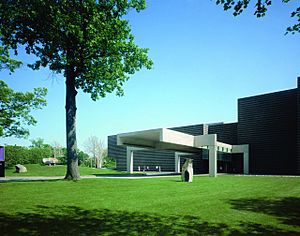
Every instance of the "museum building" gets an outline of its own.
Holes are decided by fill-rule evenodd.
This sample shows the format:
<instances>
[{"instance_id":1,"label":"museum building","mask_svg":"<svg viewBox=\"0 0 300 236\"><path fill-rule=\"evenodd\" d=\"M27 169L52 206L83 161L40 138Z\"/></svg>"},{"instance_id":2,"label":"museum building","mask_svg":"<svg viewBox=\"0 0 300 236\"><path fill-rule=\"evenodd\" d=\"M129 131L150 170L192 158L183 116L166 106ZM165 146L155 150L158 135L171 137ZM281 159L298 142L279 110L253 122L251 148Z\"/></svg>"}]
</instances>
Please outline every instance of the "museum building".
<instances>
[{"instance_id":1,"label":"museum building","mask_svg":"<svg viewBox=\"0 0 300 236\"><path fill-rule=\"evenodd\" d=\"M116 169L132 172L137 171L147 171L180 172L182 166L186 157L193 159L194 173L209 173L210 177L220 173L262 174L269 175L300 175L300 77L298 77L296 88L277 92L270 93L238 99L238 121L233 123L224 123L202 124L168 128L147 130L113 135L108 137L108 156L116 159Z\"/></svg>"}]
</instances>

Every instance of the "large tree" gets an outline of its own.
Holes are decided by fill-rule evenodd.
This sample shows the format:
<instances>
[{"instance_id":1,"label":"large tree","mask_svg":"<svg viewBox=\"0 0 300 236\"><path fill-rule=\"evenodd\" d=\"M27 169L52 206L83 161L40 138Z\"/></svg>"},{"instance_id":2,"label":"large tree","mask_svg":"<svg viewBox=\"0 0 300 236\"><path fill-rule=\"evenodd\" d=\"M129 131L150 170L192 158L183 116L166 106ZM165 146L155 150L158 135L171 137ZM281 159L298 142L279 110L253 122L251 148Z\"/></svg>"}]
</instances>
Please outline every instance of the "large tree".
<instances>
[{"instance_id":1,"label":"large tree","mask_svg":"<svg viewBox=\"0 0 300 236\"><path fill-rule=\"evenodd\" d=\"M272 0L221 0L216 0L216 4L221 5L222 5L225 11L233 9L233 15L236 16L240 15L249 5L252 2L256 3L255 4L255 8L254 15L259 18L265 16L266 13L268 9L272 4ZM286 31L287 34L289 32L293 34L297 32L300 33L300 4L298 8L297 8L292 12L291 13L291 17L296 18L297 22L293 26L289 26ZM284 3L286 3L290 2L290 0L280 0Z\"/></svg>"},{"instance_id":2,"label":"large tree","mask_svg":"<svg viewBox=\"0 0 300 236\"><path fill-rule=\"evenodd\" d=\"M78 160L76 152L76 97L78 88L89 94L94 101L116 90L117 95L123 95L122 86L129 76L144 67L150 69L153 63L147 56L147 49L139 48L135 43L128 21L123 16L131 9L139 11L145 8L145 0L23 0L2 0L0 4L0 39L3 45L13 48L17 54L19 45L23 45L28 54L34 54L39 59L29 66L34 69L47 66L56 73L63 73L66 79L66 130L67 152L67 168L66 179L79 179Z\"/></svg>"},{"instance_id":3,"label":"large tree","mask_svg":"<svg viewBox=\"0 0 300 236\"><path fill-rule=\"evenodd\" d=\"M31 111L35 109L40 109L46 105L45 97L47 93L47 88L35 88L33 92L17 92L10 88L4 81L0 80L0 137L7 137L12 136L19 137L26 137L29 135L29 131L26 126L33 125L37 123L36 119L31 115ZM6 69L13 73L22 63L22 62L15 60L10 58L9 49L2 46L0 46L0 70Z\"/></svg>"}]
</instances>

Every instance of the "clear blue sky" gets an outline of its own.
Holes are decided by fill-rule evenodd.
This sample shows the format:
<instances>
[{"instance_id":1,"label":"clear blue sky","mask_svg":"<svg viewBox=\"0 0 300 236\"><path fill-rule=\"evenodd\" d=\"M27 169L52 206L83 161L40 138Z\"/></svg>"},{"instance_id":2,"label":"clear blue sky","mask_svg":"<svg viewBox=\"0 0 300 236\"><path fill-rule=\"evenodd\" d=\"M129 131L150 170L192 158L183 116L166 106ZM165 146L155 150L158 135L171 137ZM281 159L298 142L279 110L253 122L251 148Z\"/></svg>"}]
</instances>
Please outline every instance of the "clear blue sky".
<instances>
[{"instance_id":1,"label":"clear blue sky","mask_svg":"<svg viewBox=\"0 0 300 236\"><path fill-rule=\"evenodd\" d=\"M253 16L254 8L252 4L240 17L233 17L230 12L224 12L222 8L210 0L147 0L147 9L139 13L132 11L125 17L129 19L137 45L151 49L149 55L154 62L153 70L143 70L135 74L124 86L125 96L121 97L112 94L96 102L91 101L89 94L78 93L77 102L78 109L77 118L77 132L78 146L83 149L83 144L89 136L95 135L106 141L108 135L132 131L155 128L179 126L193 124L217 122L237 122L237 98L292 88L296 87L296 79L300 74L300 35L284 35L286 28L296 22L289 15L299 4L292 0L289 4L284 4L279 1L274 1L268 12L266 17L259 19ZM1 71L0 78L15 90L28 91L36 87L47 87L49 91L47 98L48 106L42 110L33 112L39 123L30 129L31 134L28 140L10 138L0 139L0 144L7 144L30 145L30 139L41 137L48 143L58 142L65 146L65 89L64 78L59 75L54 75L48 70L33 71L24 66L11 76L7 72ZM21 53L20 58L26 63L33 59Z\"/></svg>"}]
</instances>

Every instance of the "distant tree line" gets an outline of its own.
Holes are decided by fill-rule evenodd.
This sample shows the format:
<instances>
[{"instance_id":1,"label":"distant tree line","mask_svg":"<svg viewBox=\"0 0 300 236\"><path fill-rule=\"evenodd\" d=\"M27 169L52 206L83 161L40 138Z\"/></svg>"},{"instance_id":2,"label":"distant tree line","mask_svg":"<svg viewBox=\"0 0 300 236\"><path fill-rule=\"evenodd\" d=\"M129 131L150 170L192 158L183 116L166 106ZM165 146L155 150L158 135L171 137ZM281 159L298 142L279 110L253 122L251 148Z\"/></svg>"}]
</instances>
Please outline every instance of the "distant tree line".
<instances>
[{"instance_id":1,"label":"distant tree line","mask_svg":"<svg viewBox=\"0 0 300 236\"><path fill-rule=\"evenodd\" d=\"M39 138L31 141L31 145L28 147L12 145L5 146L5 159L7 167L12 167L17 164L43 164L42 159L52 157L59 159L59 164L63 165L67 165L67 149L61 146L56 143L53 145L45 144L43 139ZM93 157L89 157L89 155L83 151L77 149L77 153L79 165L91 167L98 167L96 162ZM116 162L112 159L108 158L106 154L103 158L103 167L114 168ZM104 151L104 154L108 153Z\"/></svg>"},{"instance_id":2,"label":"distant tree line","mask_svg":"<svg viewBox=\"0 0 300 236\"><path fill-rule=\"evenodd\" d=\"M35 147L29 148L21 146L5 146L5 160L7 167L11 167L17 164L42 164L42 160L43 158L47 158L51 156L51 148L49 147L37 148Z\"/></svg>"}]
</instances>

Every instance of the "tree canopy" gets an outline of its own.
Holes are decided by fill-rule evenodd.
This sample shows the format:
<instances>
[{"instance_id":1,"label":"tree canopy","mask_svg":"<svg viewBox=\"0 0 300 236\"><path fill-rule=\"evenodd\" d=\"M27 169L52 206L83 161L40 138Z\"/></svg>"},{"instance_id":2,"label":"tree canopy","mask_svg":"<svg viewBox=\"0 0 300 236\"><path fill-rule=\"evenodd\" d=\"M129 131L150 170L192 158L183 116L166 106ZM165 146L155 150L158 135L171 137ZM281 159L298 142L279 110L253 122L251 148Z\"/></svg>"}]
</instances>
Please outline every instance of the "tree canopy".
<instances>
[{"instance_id":1,"label":"tree canopy","mask_svg":"<svg viewBox=\"0 0 300 236\"><path fill-rule=\"evenodd\" d=\"M78 88L90 94L92 99L96 100L114 91L119 95L123 95L122 85L129 79L129 75L133 74L144 67L150 70L152 62L147 55L148 49L138 47L135 43L129 23L123 16L131 9L138 11L145 9L146 5L145 0L56 0L1 0L0 5L0 40L2 44L13 49L17 56L20 45L24 45L26 52L37 56L38 60L29 66L33 69L37 69L48 66L50 70L59 73L63 73L66 79L66 128L67 152L68 158L66 179L79 179L76 134L76 97Z\"/></svg>"},{"instance_id":2,"label":"tree canopy","mask_svg":"<svg viewBox=\"0 0 300 236\"><path fill-rule=\"evenodd\" d=\"M33 92L16 92L7 85L4 81L0 80L0 136L7 137L11 136L20 137L26 137L29 135L29 131L25 126L31 125L35 125L37 122L35 118L30 114L32 110L36 109L40 109L46 105L45 97L47 93L47 88L35 88Z\"/></svg>"},{"instance_id":3,"label":"tree canopy","mask_svg":"<svg viewBox=\"0 0 300 236\"><path fill-rule=\"evenodd\" d=\"M236 16L240 15L248 6L250 4L251 0L216 0L216 4L221 5L222 5L225 11L232 9L233 11L233 15ZM265 16L268 9L272 4L272 0L255 0L255 8L254 15L259 18ZM292 12L291 13L291 17L296 18L297 22L293 26L289 26L287 29L286 33L290 33L289 32L293 34L297 32L300 33L300 6L297 8ZM291 1L289 0L280 0L284 3L287 3Z\"/></svg>"},{"instance_id":4,"label":"tree canopy","mask_svg":"<svg viewBox=\"0 0 300 236\"><path fill-rule=\"evenodd\" d=\"M17 60L11 59L10 56L9 49L4 47L0 45L0 71L6 69L10 71L10 72L14 72L16 68L17 68L22 65L22 62Z\"/></svg>"},{"instance_id":5,"label":"tree canopy","mask_svg":"<svg viewBox=\"0 0 300 236\"><path fill-rule=\"evenodd\" d=\"M20 137L27 137L29 134L29 130L25 127L29 125L35 125L37 122L35 118L30 114L32 110L36 109L40 109L47 104L45 98L47 92L47 88L35 88L33 92L16 92L7 85L4 81L0 80L0 137L7 137L11 136ZM6 69L13 73L23 62L16 60L10 58L9 49L6 47L0 46L0 70Z\"/></svg>"},{"instance_id":6,"label":"tree canopy","mask_svg":"<svg viewBox=\"0 0 300 236\"><path fill-rule=\"evenodd\" d=\"M38 138L30 140L31 142L31 143L30 147L33 148L47 148L51 147L51 145L44 143L44 139L39 137Z\"/></svg>"},{"instance_id":7,"label":"tree canopy","mask_svg":"<svg viewBox=\"0 0 300 236\"><path fill-rule=\"evenodd\" d=\"M93 101L115 90L119 96L123 94L122 84L129 79L129 75L140 69L144 66L149 69L153 62L147 58L147 49L140 48L135 44L128 21L121 17L132 7L139 11L145 8L145 0L104 0L100 1L90 0L75 0L71 1L65 0L3 0L0 4L0 30L1 34L0 38L3 44L12 48L18 53L18 45L25 45L26 53L36 55L39 59L29 66L34 69L49 66L49 69L57 73L62 73L66 74L71 71L74 75L76 89L82 89L85 93L90 93Z\"/></svg>"}]
</instances>

